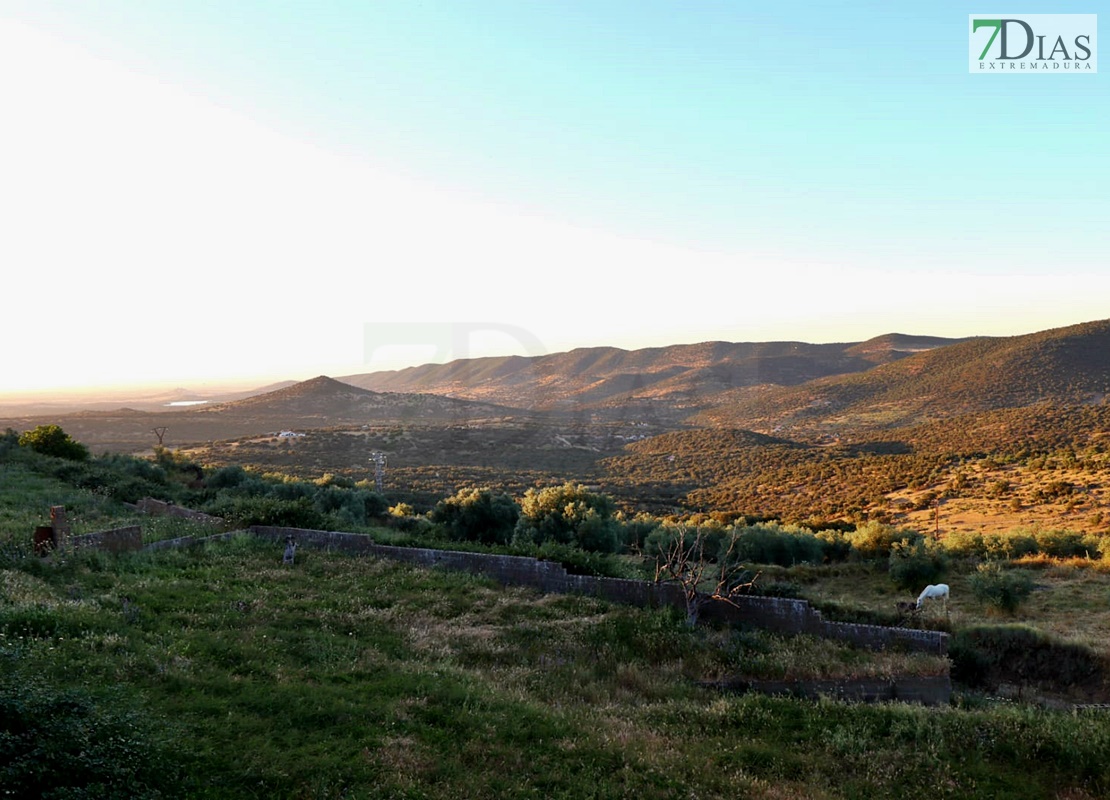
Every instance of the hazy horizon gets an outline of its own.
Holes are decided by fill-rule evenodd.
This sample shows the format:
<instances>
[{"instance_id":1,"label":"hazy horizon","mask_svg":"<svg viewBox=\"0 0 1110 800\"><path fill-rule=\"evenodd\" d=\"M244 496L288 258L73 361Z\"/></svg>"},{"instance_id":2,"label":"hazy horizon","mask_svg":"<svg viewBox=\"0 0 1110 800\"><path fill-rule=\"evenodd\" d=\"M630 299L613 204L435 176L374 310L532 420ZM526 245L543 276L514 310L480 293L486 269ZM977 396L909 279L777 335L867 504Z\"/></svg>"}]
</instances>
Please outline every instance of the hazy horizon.
<instances>
[{"instance_id":1,"label":"hazy horizon","mask_svg":"<svg viewBox=\"0 0 1110 800\"><path fill-rule=\"evenodd\" d=\"M460 356L431 361L416 361L396 367L330 373L311 370L307 373L249 377L221 380L202 378L191 380L63 387L54 389L18 391L0 391L0 404L21 405L101 401L108 402L118 399L146 399L172 395L183 392L204 396L213 396L253 391L281 384L301 382L323 375L340 380L344 377L379 372L389 372L433 364L443 364L468 357ZM811 344L840 344L865 341L893 334L913 337L968 338L979 336L1018 336L1040 332L1048 328L1010 333L988 334L973 334L951 337L925 332L887 331L860 339L832 339L825 341L815 341L792 338L766 341L801 342ZM539 353L487 353L470 357L477 358L494 358L515 355L535 356L548 355L566 351L552 351ZM707 340L675 342L661 346L697 344ZM1058 327L1068 327L1098 320L1078 320ZM584 347L607 347L612 345L598 344ZM740 340L714 340L741 343ZM645 345L652 348L661 345Z\"/></svg>"},{"instance_id":2,"label":"hazy horizon","mask_svg":"<svg viewBox=\"0 0 1110 800\"><path fill-rule=\"evenodd\" d=\"M1110 91L1099 75L974 75L967 72L968 10L953 1L877 14L872 3L709 4L608 2L351 3L236 3L234 15L222 7L116 0L90 6L75 0L0 1L0 100L11 123L0 128L0 262L6 265L0 397L102 388L252 384L369 372L486 355L537 355L587 346L646 347L705 341L861 341L891 332L950 337L1017 335L1105 318L1110 206Z\"/></svg>"}]
</instances>

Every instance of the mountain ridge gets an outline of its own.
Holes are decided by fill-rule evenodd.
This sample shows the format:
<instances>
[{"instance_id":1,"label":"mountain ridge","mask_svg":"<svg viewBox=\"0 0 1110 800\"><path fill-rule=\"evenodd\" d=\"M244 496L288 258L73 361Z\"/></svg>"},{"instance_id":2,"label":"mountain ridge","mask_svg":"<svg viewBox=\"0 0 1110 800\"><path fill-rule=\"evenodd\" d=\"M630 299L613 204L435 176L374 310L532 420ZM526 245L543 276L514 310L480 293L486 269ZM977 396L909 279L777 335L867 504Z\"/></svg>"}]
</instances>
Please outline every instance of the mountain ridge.
<instances>
[{"instance_id":1,"label":"mountain ridge","mask_svg":"<svg viewBox=\"0 0 1110 800\"><path fill-rule=\"evenodd\" d=\"M961 414L1028 406L1043 402L1074 405L1103 402L1110 393L1110 320L1102 320L1011 337L977 337L917 353L856 374L825 377L800 386L773 388L757 397L745 397L722 403L702 415L702 422L772 430L827 426L892 428Z\"/></svg>"},{"instance_id":2,"label":"mountain ridge","mask_svg":"<svg viewBox=\"0 0 1110 800\"><path fill-rule=\"evenodd\" d=\"M329 424L376 423L395 421L451 420L519 414L518 410L470 400L423 393L380 392L362 388L325 375L321 375L274 390L226 403L197 408L187 413L268 416L284 415L305 425L306 419L325 418Z\"/></svg>"},{"instance_id":3,"label":"mountain ridge","mask_svg":"<svg viewBox=\"0 0 1110 800\"><path fill-rule=\"evenodd\" d=\"M894 362L924 348L939 347L964 340L891 333L864 342L817 344L794 341L770 342L733 342L715 341L628 350L614 347L590 347L539 356L480 357L395 370L340 376L341 381L374 391L409 391L444 394L538 410L555 410L573 403L582 408L603 408L619 401L672 398L688 405L692 399L726 390L770 384L795 385L826 376L869 370L878 364Z\"/></svg>"}]
</instances>

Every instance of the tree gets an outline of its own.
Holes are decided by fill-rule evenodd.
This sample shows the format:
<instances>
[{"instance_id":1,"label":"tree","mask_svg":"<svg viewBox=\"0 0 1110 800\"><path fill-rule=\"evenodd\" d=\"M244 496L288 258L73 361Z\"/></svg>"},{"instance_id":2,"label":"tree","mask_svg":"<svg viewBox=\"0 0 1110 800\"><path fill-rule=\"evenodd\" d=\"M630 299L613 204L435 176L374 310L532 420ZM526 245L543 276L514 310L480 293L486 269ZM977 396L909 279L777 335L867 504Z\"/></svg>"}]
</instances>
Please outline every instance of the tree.
<instances>
[{"instance_id":1,"label":"tree","mask_svg":"<svg viewBox=\"0 0 1110 800\"><path fill-rule=\"evenodd\" d=\"M747 579L749 574L734 556L735 546L739 537L733 536L728 547L713 564L708 556L706 535L701 527L693 537L688 536L685 527L678 527L663 553L657 560L655 582L676 582L683 592L687 624L692 627L696 624L704 607L711 601L734 603L733 598L751 589L757 577ZM712 588L702 589L712 583Z\"/></svg>"},{"instance_id":2,"label":"tree","mask_svg":"<svg viewBox=\"0 0 1110 800\"><path fill-rule=\"evenodd\" d=\"M45 455L63 458L78 461L83 461L89 459L89 452L86 446L72 439L59 425L41 425L30 431L24 432L19 438L19 445Z\"/></svg>"},{"instance_id":3,"label":"tree","mask_svg":"<svg viewBox=\"0 0 1110 800\"><path fill-rule=\"evenodd\" d=\"M888 559L895 543L911 544L922 539L922 534L912 530L899 528L874 521L870 521L858 527L847 536L851 544L853 551L857 557L865 560L876 559Z\"/></svg>"},{"instance_id":4,"label":"tree","mask_svg":"<svg viewBox=\"0 0 1110 800\"><path fill-rule=\"evenodd\" d=\"M505 544L510 541L520 516L520 508L512 496L483 487L460 490L453 496L440 501L432 511L431 521L442 524L450 537L459 540L477 541L489 544Z\"/></svg>"},{"instance_id":5,"label":"tree","mask_svg":"<svg viewBox=\"0 0 1110 800\"><path fill-rule=\"evenodd\" d=\"M970 577L969 584L973 595L982 602L1004 612L1012 613L1028 599L1034 587L1033 579L1027 571L1019 569L1007 569L999 561L992 561L979 565L975 574Z\"/></svg>"},{"instance_id":6,"label":"tree","mask_svg":"<svg viewBox=\"0 0 1110 800\"><path fill-rule=\"evenodd\" d=\"M589 491L583 486L568 482L561 486L527 490L521 504L521 514L513 536L538 544L550 541L566 544L575 544L585 550L601 552L616 552L619 542L618 533L619 523L615 518L615 503L608 495Z\"/></svg>"},{"instance_id":7,"label":"tree","mask_svg":"<svg viewBox=\"0 0 1110 800\"><path fill-rule=\"evenodd\" d=\"M892 542L888 565L888 575L899 588L917 591L926 585L937 583L947 570L948 564L947 555L943 548L930 541L918 540L910 542Z\"/></svg>"},{"instance_id":8,"label":"tree","mask_svg":"<svg viewBox=\"0 0 1110 800\"><path fill-rule=\"evenodd\" d=\"M0 435L0 457L18 447L20 434L10 427L5 429L4 433Z\"/></svg>"}]
</instances>

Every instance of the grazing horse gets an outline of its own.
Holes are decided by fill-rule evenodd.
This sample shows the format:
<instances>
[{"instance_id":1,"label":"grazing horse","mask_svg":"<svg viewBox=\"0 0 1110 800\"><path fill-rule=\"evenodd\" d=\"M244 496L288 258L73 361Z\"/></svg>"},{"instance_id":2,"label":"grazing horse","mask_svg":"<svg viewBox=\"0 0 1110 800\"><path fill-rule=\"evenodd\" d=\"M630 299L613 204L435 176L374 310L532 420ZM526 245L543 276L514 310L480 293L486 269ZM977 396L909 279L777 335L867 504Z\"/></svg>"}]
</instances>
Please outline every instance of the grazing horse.
<instances>
[{"instance_id":1,"label":"grazing horse","mask_svg":"<svg viewBox=\"0 0 1110 800\"><path fill-rule=\"evenodd\" d=\"M923 604L926 599L939 599L943 601L946 613L949 596L949 586L946 584L938 584L936 585L930 585L926 586L917 599L916 606L918 609L922 608Z\"/></svg>"}]
</instances>

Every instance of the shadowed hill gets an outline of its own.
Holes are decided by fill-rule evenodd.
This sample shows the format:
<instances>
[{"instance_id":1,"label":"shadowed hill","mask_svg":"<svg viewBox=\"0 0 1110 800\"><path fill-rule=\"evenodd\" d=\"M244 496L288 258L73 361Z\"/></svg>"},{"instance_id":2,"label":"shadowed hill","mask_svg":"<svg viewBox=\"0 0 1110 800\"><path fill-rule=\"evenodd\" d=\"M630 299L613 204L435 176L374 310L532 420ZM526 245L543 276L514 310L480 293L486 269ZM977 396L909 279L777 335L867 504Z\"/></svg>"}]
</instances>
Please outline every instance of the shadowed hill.
<instances>
[{"instance_id":1,"label":"shadowed hill","mask_svg":"<svg viewBox=\"0 0 1110 800\"><path fill-rule=\"evenodd\" d=\"M847 348L846 352L854 356L858 356L877 365L892 362L913 354L946 346L963 340L952 339L930 336L918 336L893 333L877 337Z\"/></svg>"},{"instance_id":2,"label":"shadowed hill","mask_svg":"<svg viewBox=\"0 0 1110 800\"><path fill-rule=\"evenodd\" d=\"M1110 319L1014 337L981 337L922 352L864 372L820 379L804 385L772 389L759 395L722 398L726 402L700 416L703 423L737 425L765 431L815 428L839 429L857 427L889 428L968 413L1044 403L1071 405L1101 403L1110 391Z\"/></svg>"},{"instance_id":3,"label":"shadowed hill","mask_svg":"<svg viewBox=\"0 0 1110 800\"><path fill-rule=\"evenodd\" d=\"M959 340L891 334L862 343L838 344L810 344L799 342L741 343L715 342L633 350L606 347L580 348L568 352L532 357L479 358L343 377L346 382L365 389L446 394L531 409L604 408L632 401L663 401L690 410L704 405L707 397L731 389L769 384L791 386L827 376L861 372L929 347L938 347Z\"/></svg>"},{"instance_id":4,"label":"shadowed hill","mask_svg":"<svg viewBox=\"0 0 1110 800\"><path fill-rule=\"evenodd\" d=\"M43 416L29 416L0 420L0 429L7 426L22 430L49 423L59 424L75 438L98 451L109 450L131 451L156 444L154 427L166 428L165 443L171 446L239 437L269 435L284 429L302 430L334 427L390 424L451 425L465 424L473 420L495 420L528 415L518 411L488 404L434 395L372 392L323 376L232 402L160 412L151 412L125 408L112 411L95 411Z\"/></svg>"},{"instance_id":5,"label":"shadowed hill","mask_svg":"<svg viewBox=\"0 0 1110 800\"><path fill-rule=\"evenodd\" d=\"M270 392L229 403L198 409L194 413L198 415L244 416L263 419L278 418L288 420L287 426L295 425L320 427L333 425L392 422L457 422L477 418L499 417L519 413L513 409L438 395L371 391L325 376L318 377Z\"/></svg>"}]
</instances>

